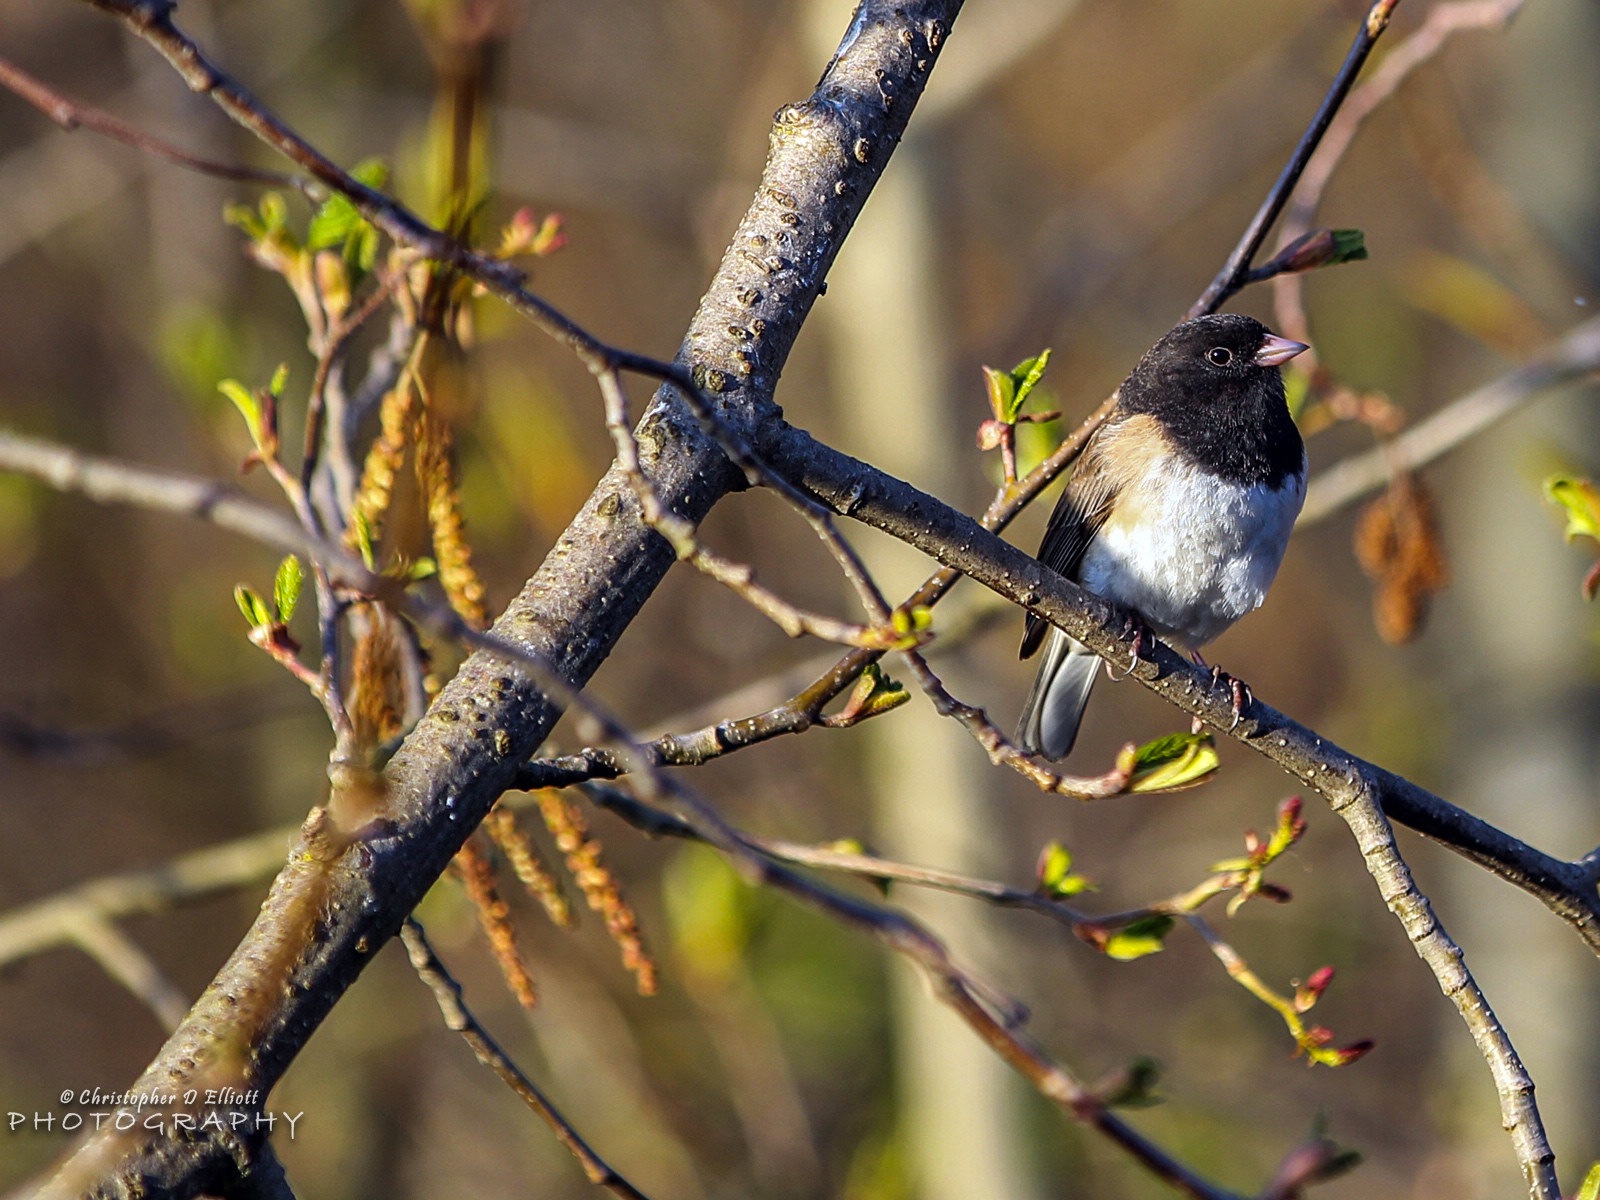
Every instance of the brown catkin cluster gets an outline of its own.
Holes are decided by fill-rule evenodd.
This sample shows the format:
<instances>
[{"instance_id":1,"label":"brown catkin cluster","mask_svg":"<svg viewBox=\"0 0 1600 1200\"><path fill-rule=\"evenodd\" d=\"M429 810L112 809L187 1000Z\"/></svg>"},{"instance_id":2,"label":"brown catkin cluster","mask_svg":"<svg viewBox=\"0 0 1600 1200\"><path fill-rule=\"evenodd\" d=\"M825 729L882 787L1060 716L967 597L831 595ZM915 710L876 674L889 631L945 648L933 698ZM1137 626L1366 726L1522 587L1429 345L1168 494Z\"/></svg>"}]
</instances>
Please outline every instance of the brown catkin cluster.
<instances>
[{"instance_id":1,"label":"brown catkin cluster","mask_svg":"<svg viewBox=\"0 0 1600 1200\"><path fill-rule=\"evenodd\" d=\"M566 859L568 868L591 909L602 914L609 934L621 950L625 967L634 974L640 995L653 995L657 988L657 967L644 946L635 913L622 894L616 878L601 861L601 844L591 837L581 813L558 792L547 789L536 794L546 825Z\"/></svg>"}]
</instances>

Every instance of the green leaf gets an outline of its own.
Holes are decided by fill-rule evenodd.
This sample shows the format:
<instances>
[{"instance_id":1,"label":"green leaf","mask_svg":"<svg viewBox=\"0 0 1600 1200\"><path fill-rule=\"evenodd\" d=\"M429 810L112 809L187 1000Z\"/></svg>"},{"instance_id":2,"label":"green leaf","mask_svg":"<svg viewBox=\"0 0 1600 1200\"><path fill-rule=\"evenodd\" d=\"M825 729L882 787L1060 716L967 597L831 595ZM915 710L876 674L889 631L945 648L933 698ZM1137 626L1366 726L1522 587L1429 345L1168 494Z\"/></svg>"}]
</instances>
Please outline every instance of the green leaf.
<instances>
[{"instance_id":1,"label":"green leaf","mask_svg":"<svg viewBox=\"0 0 1600 1200\"><path fill-rule=\"evenodd\" d=\"M1323 229L1311 230L1288 244L1259 270L1264 275L1302 272L1368 258L1363 231L1356 229Z\"/></svg>"},{"instance_id":2,"label":"green leaf","mask_svg":"<svg viewBox=\"0 0 1600 1200\"><path fill-rule=\"evenodd\" d=\"M1600 492L1591 480L1560 474L1550 476L1544 481L1543 489L1548 500L1562 508L1568 517L1564 534L1569 542L1581 535L1600 540Z\"/></svg>"},{"instance_id":3,"label":"green leaf","mask_svg":"<svg viewBox=\"0 0 1600 1200\"><path fill-rule=\"evenodd\" d=\"M283 559L279 566L274 579L274 604L280 622L287 623L292 619L302 588L304 576L302 567L297 556L291 554Z\"/></svg>"},{"instance_id":4,"label":"green leaf","mask_svg":"<svg viewBox=\"0 0 1600 1200\"><path fill-rule=\"evenodd\" d=\"M1043 849L1038 860L1037 873L1040 890L1052 898L1067 898L1095 889L1094 883L1086 876L1071 873L1072 857L1062 844L1052 840Z\"/></svg>"},{"instance_id":5,"label":"green leaf","mask_svg":"<svg viewBox=\"0 0 1600 1200\"><path fill-rule=\"evenodd\" d=\"M1145 744L1136 751L1133 777L1129 785L1130 792L1143 793L1176 790L1197 785L1218 768L1220 762L1212 735L1204 733L1176 733L1159 738Z\"/></svg>"},{"instance_id":6,"label":"green leaf","mask_svg":"<svg viewBox=\"0 0 1600 1200\"><path fill-rule=\"evenodd\" d=\"M321 204L309 223L306 240L306 248L313 251L342 246L346 260L365 270L369 269L375 256L377 242L376 233L353 202L342 194L333 193ZM379 159L368 159L354 167L350 173L353 178L371 188L380 189L388 182L387 166Z\"/></svg>"},{"instance_id":7,"label":"green leaf","mask_svg":"<svg viewBox=\"0 0 1600 1200\"><path fill-rule=\"evenodd\" d=\"M379 245L379 236L376 228L364 220L345 242L344 257L346 264L364 275L371 272L375 264Z\"/></svg>"},{"instance_id":8,"label":"green leaf","mask_svg":"<svg viewBox=\"0 0 1600 1200\"><path fill-rule=\"evenodd\" d=\"M230 378L221 380L217 385L218 390L230 400L245 419L254 439L259 441L257 430L261 427L262 409L260 401L254 392L236 380Z\"/></svg>"},{"instance_id":9,"label":"green leaf","mask_svg":"<svg viewBox=\"0 0 1600 1200\"><path fill-rule=\"evenodd\" d=\"M288 380L289 368L288 363L282 363L275 369L268 386L268 392L275 397L281 397Z\"/></svg>"},{"instance_id":10,"label":"green leaf","mask_svg":"<svg viewBox=\"0 0 1600 1200\"><path fill-rule=\"evenodd\" d=\"M1043 849L1040 856L1037 872L1040 885L1047 891L1053 891L1057 884L1069 875L1072 861L1070 853L1060 842L1052 840Z\"/></svg>"},{"instance_id":11,"label":"green leaf","mask_svg":"<svg viewBox=\"0 0 1600 1200\"><path fill-rule=\"evenodd\" d=\"M272 616L263 600L253 589L241 584L234 589L234 596L239 608L252 629L267 627L273 624Z\"/></svg>"},{"instance_id":12,"label":"green leaf","mask_svg":"<svg viewBox=\"0 0 1600 1200\"><path fill-rule=\"evenodd\" d=\"M261 198L256 209L252 209L246 205L229 205L224 208L224 220L238 227L251 239L258 242L280 236L286 232L287 220L287 206L282 194L275 192L267 192Z\"/></svg>"},{"instance_id":13,"label":"green leaf","mask_svg":"<svg viewBox=\"0 0 1600 1200\"><path fill-rule=\"evenodd\" d=\"M1037 355L1024 360L1008 373L986 366L982 367L989 401L994 418L1007 426L1016 424L1023 406L1045 373L1052 352L1047 348Z\"/></svg>"},{"instance_id":14,"label":"green leaf","mask_svg":"<svg viewBox=\"0 0 1600 1200\"><path fill-rule=\"evenodd\" d=\"M864 719L897 708L910 700L909 692L903 685L883 672L880 666L874 663L863 668L861 679L869 681L870 689L857 708L860 718Z\"/></svg>"},{"instance_id":15,"label":"green leaf","mask_svg":"<svg viewBox=\"0 0 1600 1200\"><path fill-rule=\"evenodd\" d=\"M985 365L982 369L984 375L986 388L994 419L1006 424L1013 423L1014 417L1007 414L1014 414L1015 381L1010 375Z\"/></svg>"},{"instance_id":16,"label":"green leaf","mask_svg":"<svg viewBox=\"0 0 1600 1200\"><path fill-rule=\"evenodd\" d=\"M1333 240L1333 249L1326 265L1336 265L1348 262L1368 259L1368 253L1364 239L1364 231L1357 229L1336 229L1331 231Z\"/></svg>"},{"instance_id":17,"label":"green leaf","mask_svg":"<svg viewBox=\"0 0 1600 1200\"><path fill-rule=\"evenodd\" d=\"M369 188L380 189L386 187L389 177L389 170L385 161L379 157L372 157L362 161L354 166L349 173L356 180Z\"/></svg>"},{"instance_id":18,"label":"green leaf","mask_svg":"<svg viewBox=\"0 0 1600 1200\"><path fill-rule=\"evenodd\" d=\"M276 233L286 228L288 215L287 204L282 194L275 192L266 192L259 202L259 210L261 218L268 233Z\"/></svg>"},{"instance_id":19,"label":"green leaf","mask_svg":"<svg viewBox=\"0 0 1600 1200\"><path fill-rule=\"evenodd\" d=\"M361 214L352 202L341 194L335 193L323 202L311 219L307 230L306 249L315 251L341 246L362 220Z\"/></svg>"},{"instance_id":20,"label":"green leaf","mask_svg":"<svg viewBox=\"0 0 1600 1200\"><path fill-rule=\"evenodd\" d=\"M1108 957L1118 961L1129 961L1164 950L1164 939L1174 925L1174 919L1168 915L1157 914L1137 919L1108 938L1103 948Z\"/></svg>"},{"instance_id":21,"label":"green leaf","mask_svg":"<svg viewBox=\"0 0 1600 1200\"><path fill-rule=\"evenodd\" d=\"M1600 1200L1600 1162L1596 1162L1589 1170L1573 1200Z\"/></svg>"},{"instance_id":22,"label":"green leaf","mask_svg":"<svg viewBox=\"0 0 1600 1200\"><path fill-rule=\"evenodd\" d=\"M1014 404L1009 417L1012 422L1034 389L1042 379L1047 369L1051 353L1050 349L1046 347L1040 354L1024 360L1015 367L1010 374L1014 384Z\"/></svg>"},{"instance_id":23,"label":"green leaf","mask_svg":"<svg viewBox=\"0 0 1600 1200\"><path fill-rule=\"evenodd\" d=\"M247 205L237 204L229 204L224 206L223 215L225 223L235 226L253 240L258 240L264 231L256 211Z\"/></svg>"}]
</instances>

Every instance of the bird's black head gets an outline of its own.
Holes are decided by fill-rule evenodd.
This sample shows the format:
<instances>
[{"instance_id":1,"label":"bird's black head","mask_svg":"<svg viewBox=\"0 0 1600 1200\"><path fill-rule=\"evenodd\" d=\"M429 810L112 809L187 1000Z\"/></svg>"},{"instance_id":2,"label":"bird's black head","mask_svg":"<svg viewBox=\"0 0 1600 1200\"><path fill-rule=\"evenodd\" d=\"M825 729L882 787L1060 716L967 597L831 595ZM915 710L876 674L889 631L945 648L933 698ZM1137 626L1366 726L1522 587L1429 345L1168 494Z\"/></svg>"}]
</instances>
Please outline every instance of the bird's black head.
<instances>
[{"instance_id":1,"label":"bird's black head","mask_svg":"<svg viewBox=\"0 0 1600 1200\"><path fill-rule=\"evenodd\" d=\"M1263 482L1275 486L1303 467L1303 446L1288 412L1279 364L1305 349L1304 344L1275 336L1257 320L1238 314L1214 314L1183 322L1168 332L1145 354L1121 388L1120 406L1127 412L1145 413L1157 419L1174 444L1212 471L1241 482Z\"/></svg>"}]
</instances>

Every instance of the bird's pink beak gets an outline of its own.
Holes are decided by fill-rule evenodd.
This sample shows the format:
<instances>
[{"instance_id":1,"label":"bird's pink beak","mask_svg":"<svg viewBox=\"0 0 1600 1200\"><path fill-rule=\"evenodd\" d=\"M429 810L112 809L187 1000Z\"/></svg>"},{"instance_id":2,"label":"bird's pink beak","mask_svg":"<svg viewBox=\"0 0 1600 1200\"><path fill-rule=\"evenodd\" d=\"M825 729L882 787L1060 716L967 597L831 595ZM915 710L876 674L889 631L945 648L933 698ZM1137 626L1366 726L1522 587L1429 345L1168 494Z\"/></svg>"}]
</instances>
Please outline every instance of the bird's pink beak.
<instances>
[{"instance_id":1,"label":"bird's pink beak","mask_svg":"<svg viewBox=\"0 0 1600 1200\"><path fill-rule=\"evenodd\" d=\"M1252 360L1255 365L1266 367L1277 366L1310 348L1308 344L1278 336L1269 334Z\"/></svg>"}]
</instances>

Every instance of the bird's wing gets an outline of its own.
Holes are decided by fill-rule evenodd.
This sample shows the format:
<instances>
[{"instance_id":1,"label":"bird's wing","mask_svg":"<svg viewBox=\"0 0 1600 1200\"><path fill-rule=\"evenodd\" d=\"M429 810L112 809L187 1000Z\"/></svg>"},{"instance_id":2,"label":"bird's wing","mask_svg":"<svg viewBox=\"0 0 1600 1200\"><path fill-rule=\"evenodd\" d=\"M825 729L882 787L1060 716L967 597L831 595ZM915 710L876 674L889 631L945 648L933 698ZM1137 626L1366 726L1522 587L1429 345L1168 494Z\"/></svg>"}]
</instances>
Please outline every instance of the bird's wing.
<instances>
[{"instance_id":1,"label":"bird's wing","mask_svg":"<svg viewBox=\"0 0 1600 1200\"><path fill-rule=\"evenodd\" d=\"M1091 439L1077 463L1067 487L1050 518L1036 557L1042 564L1066 578L1073 578L1086 549L1111 512L1117 495L1126 481L1125 472L1112 469L1104 449L1116 439L1117 425L1107 422ZM1026 659L1037 650L1050 626L1042 619L1029 612L1019 656Z\"/></svg>"}]
</instances>

